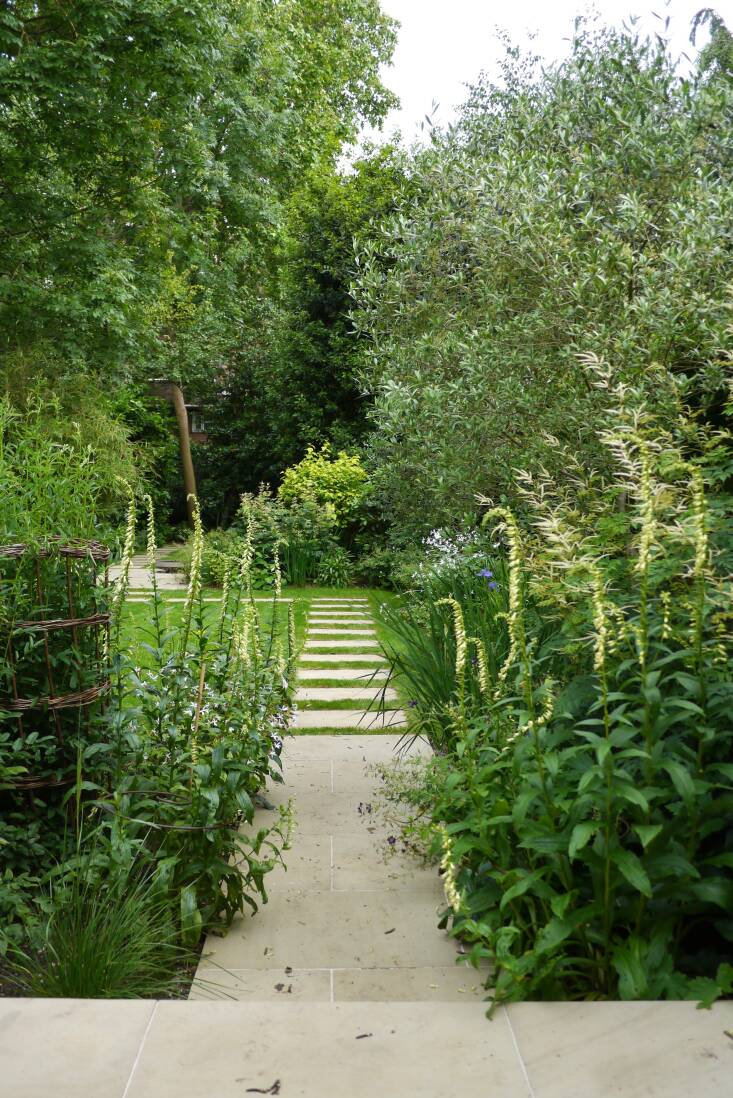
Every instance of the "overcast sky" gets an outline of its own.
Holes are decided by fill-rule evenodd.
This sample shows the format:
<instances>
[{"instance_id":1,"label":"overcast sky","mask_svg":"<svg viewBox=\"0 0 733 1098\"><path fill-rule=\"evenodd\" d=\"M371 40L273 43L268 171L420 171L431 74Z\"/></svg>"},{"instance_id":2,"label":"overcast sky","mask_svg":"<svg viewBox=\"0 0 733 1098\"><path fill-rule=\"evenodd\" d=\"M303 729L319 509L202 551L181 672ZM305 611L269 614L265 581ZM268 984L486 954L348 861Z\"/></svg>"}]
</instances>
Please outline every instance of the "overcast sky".
<instances>
[{"instance_id":1,"label":"overcast sky","mask_svg":"<svg viewBox=\"0 0 733 1098\"><path fill-rule=\"evenodd\" d=\"M390 115L382 133L386 135L398 127L408 142L420 135L419 127L434 102L440 103L433 120L440 125L451 121L456 107L465 99L465 85L474 82L482 70L497 75L497 60L503 51L495 36L497 26L507 30L518 44L528 44L528 31L535 31L534 51L548 59L559 59L567 52L574 16L589 9L586 0L510 0L501 4L488 0L380 0L383 9L402 23L393 65L383 71L384 82L400 97L401 107ZM620 26L631 12L640 16L643 29L663 32L665 16L670 16L669 38L676 56L687 50L694 55L689 39L691 18L701 7L712 6L730 27L733 23L733 0L643 0L598 0L591 6L606 23ZM701 42L708 37L704 30ZM653 11L663 18L655 19Z\"/></svg>"}]
</instances>

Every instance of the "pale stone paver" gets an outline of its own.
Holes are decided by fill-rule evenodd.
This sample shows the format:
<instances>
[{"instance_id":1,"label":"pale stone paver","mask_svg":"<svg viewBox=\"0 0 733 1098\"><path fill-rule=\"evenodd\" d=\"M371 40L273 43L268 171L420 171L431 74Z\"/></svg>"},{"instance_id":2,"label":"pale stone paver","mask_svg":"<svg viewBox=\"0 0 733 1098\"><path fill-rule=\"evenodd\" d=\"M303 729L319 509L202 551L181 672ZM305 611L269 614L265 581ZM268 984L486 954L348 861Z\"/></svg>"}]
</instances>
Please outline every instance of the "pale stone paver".
<instances>
[{"instance_id":1,"label":"pale stone paver","mask_svg":"<svg viewBox=\"0 0 733 1098\"><path fill-rule=\"evenodd\" d=\"M353 700L362 701L376 701L380 699L387 701L397 701L397 693L393 688L357 687L301 687L296 690L295 702L332 701L336 702Z\"/></svg>"},{"instance_id":2,"label":"pale stone paver","mask_svg":"<svg viewBox=\"0 0 733 1098\"><path fill-rule=\"evenodd\" d=\"M337 639L329 639L327 640L306 640L305 645L305 650L341 648L353 649L358 648L380 648L378 640L366 639L345 640Z\"/></svg>"},{"instance_id":3,"label":"pale stone paver","mask_svg":"<svg viewBox=\"0 0 733 1098\"><path fill-rule=\"evenodd\" d=\"M359 663L372 665L377 664L385 664L387 661L385 657L377 652L352 653L346 652L341 653L304 651L300 658L301 665L308 662L312 662L344 665L351 663Z\"/></svg>"},{"instance_id":4,"label":"pale stone paver","mask_svg":"<svg viewBox=\"0 0 733 1098\"><path fill-rule=\"evenodd\" d=\"M423 1001L401 1001L398 990L422 985L422 975L405 969L390 1001L375 1001L371 995L390 985L390 970L335 970L332 983L339 1000L330 1003L331 973L319 970L219 974L222 998L218 1001L167 1001L0 999L0 1059L3 1097L16 1098L236 1098L252 1093L278 1095L282 1098L531 1098L722 1098L729 1093L733 1002L719 1002L709 1010L697 1010L694 1002L517 1003L498 1010L492 1022L485 1020L483 1004L452 988L456 969L431 968L431 986ZM267 989L274 975L282 989L274 1000L236 1001L236 995ZM235 997L226 999L228 980Z\"/></svg>"},{"instance_id":5,"label":"pale stone paver","mask_svg":"<svg viewBox=\"0 0 733 1098\"><path fill-rule=\"evenodd\" d=\"M387 727L404 724L405 716L401 710L391 710L381 713L376 709L372 710L321 709L300 711L296 714L295 729L342 728L377 732Z\"/></svg>"},{"instance_id":6,"label":"pale stone paver","mask_svg":"<svg viewBox=\"0 0 733 1098\"><path fill-rule=\"evenodd\" d=\"M299 680L304 681L315 680L332 681L351 681L363 684L373 681L382 681L387 678L388 672L382 669L344 668L320 668L300 667L297 672Z\"/></svg>"},{"instance_id":7,"label":"pale stone paver","mask_svg":"<svg viewBox=\"0 0 733 1098\"><path fill-rule=\"evenodd\" d=\"M149 590L152 586L150 573L146 554L136 554L131 560L128 580L130 588L145 590ZM156 568L156 583L160 589L178 589L185 588L186 584L182 570L173 572ZM181 547L170 545L156 549L156 560L165 561L173 550ZM114 581L120 575L120 564L110 566L110 580Z\"/></svg>"},{"instance_id":8,"label":"pale stone paver","mask_svg":"<svg viewBox=\"0 0 733 1098\"><path fill-rule=\"evenodd\" d=\"M322 602L312 601L311 606L314 611L323 611L338 610L343 612L354 611L359 612L368 608L368 604L367 600L361 600L357 601L351 600L328 600Z\"/></svg>"},{"instance_id":9,"label":"pale stone paver","mask_svg":"<svg viewBox=\"0 0 733 1098\"><path fill-rule=\"evenodd\" d=\"M325 608L321 610L311 608L310 615L311 620L332 620L340 622L362 622L366 620L372 621L372 615L366 611L354 608L346 610L338 608L334 609Z\"/></svg>"},{"instance_id":10,"label":"pale stone paver","mask_svg":"<svg viewBox=\"0 0 733 1098\"><path fill-rule=\"evenodd\" d=\"M311 624L308 629L307 636L319 638L328 637L333 637L341 639L358 638L367 637L372 638L376 637L376 631L373 629L355 628L351 626L347 626L342 628L326 627Z\"/></svg>"}]
</instances>

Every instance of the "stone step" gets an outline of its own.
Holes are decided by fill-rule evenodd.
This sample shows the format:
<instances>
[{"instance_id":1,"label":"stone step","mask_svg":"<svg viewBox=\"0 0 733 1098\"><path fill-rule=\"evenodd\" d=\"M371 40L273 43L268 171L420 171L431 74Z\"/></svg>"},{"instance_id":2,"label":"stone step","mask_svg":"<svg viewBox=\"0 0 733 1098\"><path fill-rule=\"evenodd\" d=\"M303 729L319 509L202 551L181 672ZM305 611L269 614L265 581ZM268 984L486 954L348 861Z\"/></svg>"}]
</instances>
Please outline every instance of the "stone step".
<instances>
[{"instance_id":1,"label":"stone step","mask_svg":"<svg viewBox=\"0 0 733 1098\"><path fill-rule=\"evenodd\" d=\"M372 701L376 703L379 699L386 701L397 701L397 693L393 688L365 687L301 687L296 690L295 702L326 701Z\"/></svg>"},{"instance_id":2,"label":"stone step","mask_svg":"<svg viewBox=\"0 0 733 1098\"><path fill-rule=\"evenodd\" d=\"M369 603L365 600L356 601L354 600L328 600L320 601L312 600L310 604L312 609L322 609L326 608L333 609L355 609L361 611L365 610L369 608Z\"/></svg>"},{"instance_id":3,"label":"stone step","mask_svg":"<svg viewBox=\"0 0 733 1098\"><path fill-rule=\"evenodd\" d=\"M319 654L316 652L311 653L303 652L300 657L299 663L309 662L338 663L360 662L361 663L376 663L383 664L387 662L385 657L376 653L367 652L359 654L355 653L323 653Z\"/></svg>"},{"instance_id":4,"label":"stone step","mask_svg":"<svg viewBox=\"0 0 733 1098\"><path fill-rule=\"evenodd\" d=\"M400 1002L467 1002L485 995L481 977L473 970L455 964L396 968L319 968L313 969L288 967L287 974L283 968L206 970L203 966L190 990L189 1000L198 1001L228 1000L263 1003L280 1001L323 1002L365 1001Z\"/></svg>"},{"instance_id":5,"label":"stone step","mask_svg":"<svg viewBox=\"0 0 733 1098\"><path fill-rule=\"evenodd\" d=\"M321 627L317 625L314 627L309 624L308 631L308 636L321 637L338 637L342 638L350 636L359 637L375 637L376 633L375 629L358 629L351 626L347 626L341 629Z\"/></svg>"},{"instance_id":6,"label":"stone step","mask_svg":"<svg viewBox=\"0 0 733 1098\"><path fill-rule=\"evenodd\" d=\"M310 623L342 625L353 624L357 625L362 624L374 624L374 619L366 614L357 616L341 615L323 615L311 613L308 619Z\"/></svg>"},{"instance_id":7,"label":"stone step","mask_svg":"<svg viewBox=\"0 0 733 1098\"><path fill-rule=\"evenodd\" d=\"M240 1001L0 999L4 1093L10 1098L79 1098L237 1098L254 1093L293 1098L507 1098L665 1098L729 1094L733 1002L718 1002L709 1010L698 1010L694 1001L522 1002L499 1008L491 1022L480 999L450 1002L340 1001L310 1002L305 1010L296 989L303 977L282 970L274 982L284 984L278 1001ZM348 986L349 976L333 970L334 996ZM380 970L365 970L365 979L380 980Z\"/></svg>"},{"instance_id":8,"label":"stone step","mask_svg":"<svg viewBox=\"0 0 733 1098\"><path fill-rule=\"evenodd\" d=\"M350 728L366 733L405 724L405 713L400 710L389 710L383 713L376 710L357 710L331 709L314 710L297 711L293 728L300 729L341 728Z\"/></svg>"},{"instance_id":9,"label":"stone step","mask_svg":"<svg viewBox=\"0 0 733 1098\"><path fill-rule=\"evenodd\" d=\"M306 640L305 645L305 650L340 648L380 648L378 640L365 639L361 640L357 638L353 640L331 639Z\"/></svg>"},{"instance_id":10,"label":"stone step","mask_svg":"<svg viewBox=\"0 0 733 1098\"><path fill-rule=\"evenodd\" d=\"M299 680L332 680L359 681L368 683L371 679L378 680L385 680L389 673L385 670L376 670L352 668L308 668L302 667L298 669L297 675Z\"/></svg>"}]
</instances>

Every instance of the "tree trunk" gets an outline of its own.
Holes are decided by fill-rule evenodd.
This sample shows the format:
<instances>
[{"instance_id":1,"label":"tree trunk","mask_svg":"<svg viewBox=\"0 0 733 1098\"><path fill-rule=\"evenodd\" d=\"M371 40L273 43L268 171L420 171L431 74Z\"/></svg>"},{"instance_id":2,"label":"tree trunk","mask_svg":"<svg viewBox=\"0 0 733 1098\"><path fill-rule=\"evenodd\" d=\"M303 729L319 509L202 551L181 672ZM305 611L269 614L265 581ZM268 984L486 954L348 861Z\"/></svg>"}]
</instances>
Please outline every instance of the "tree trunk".
<instances>
[{"instance_id":1,"label":"tree trunk","mask_svg":"<svg viewBox=\"0 0 733 1098\"><path fill-rule=\"evenodd\" d=\"M170 401L173 405L177 421L180 452L187 511L188 522L192 529L194 512L193 499L197 494L195 475L191 454L188 418L182 391L177 384L167 381L161 382L155 381L150 383L152 392Z\"/></svg>"}]
</instances>

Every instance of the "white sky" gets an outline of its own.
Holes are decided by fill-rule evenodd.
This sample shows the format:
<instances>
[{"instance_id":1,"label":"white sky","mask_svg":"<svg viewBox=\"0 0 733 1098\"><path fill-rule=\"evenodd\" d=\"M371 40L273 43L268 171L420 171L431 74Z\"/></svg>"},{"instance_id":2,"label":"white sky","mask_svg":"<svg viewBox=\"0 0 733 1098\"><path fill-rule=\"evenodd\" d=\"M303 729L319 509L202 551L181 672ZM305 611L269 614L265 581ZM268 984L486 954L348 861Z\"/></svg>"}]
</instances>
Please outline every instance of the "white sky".
<instances>
[{"instance_id":1,"label":"white sky","mask_svg":"<svg viewBox=\"0 0 733 1098\"><path fill-rule=\"evenodd\" d=\"M401 98L401 108L391 113L382 132L386 136L399 127L407 143L420 135L420 125L428 113L439 126L451 122L455 109L465 98L465 85L474 82L482 70L498 75L497 62L503 51L494 33L497 27L507 30L518 45L528 44L528 31L536 31L533 51L552 61L566 54L575 16L588 10L587 0L511 0L502 4L486 0L381 0L382 9L402 23L392 66L383 71L384 82ZM697 10L710 6L733 28L733 0L629 0L595 0L592 8L599 13L604 23L620 26L631 12L640 16L643 30L663 32L665 16L670 16L669 36L675 54L696 52L689 44L690 23ZM707 28L699 32L698 45L707 41ZM433 101L440 103L436 112L431 111ZM654 18L655 11L663 20Z\"/></svg>"}]
</instances>

